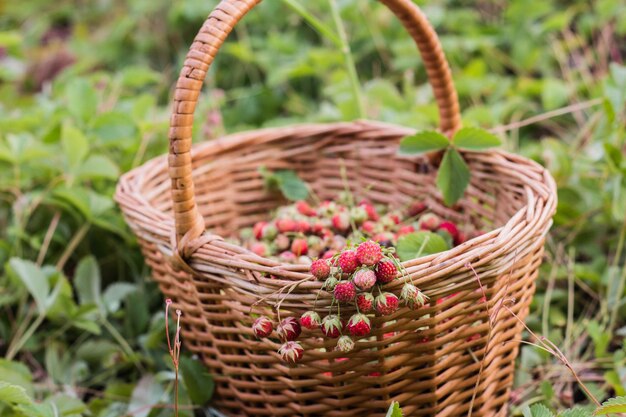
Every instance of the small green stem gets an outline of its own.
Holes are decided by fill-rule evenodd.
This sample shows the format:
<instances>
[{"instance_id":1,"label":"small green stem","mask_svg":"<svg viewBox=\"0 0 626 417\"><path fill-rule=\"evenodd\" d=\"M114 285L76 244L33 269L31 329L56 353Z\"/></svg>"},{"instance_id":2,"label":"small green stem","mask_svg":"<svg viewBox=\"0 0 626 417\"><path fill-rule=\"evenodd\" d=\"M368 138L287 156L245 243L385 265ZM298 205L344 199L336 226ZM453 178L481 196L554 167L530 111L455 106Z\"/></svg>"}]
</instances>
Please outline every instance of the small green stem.
<instances>
[{"instance_id":1,"label":"small green stem","mask_svg":"<svg viewBox=\"0 0 626 417\"><path fill-rule=\"evenodd\" d=\"M57 270L62 271L66 263L74 252L76 248L85 236L89 229L91 225L88 221L87 223L83 224L72 238L68 244L56 265Z\"/></svg>"},{"instance_id":2,"label":"small green stem","mask_svg":"<svg viewBox=\"0 0 626 417\"><path fill-rule=\"evenodd\" d=\"M348 40L347 34L340 15L339 9L335 0L329 0L332 14L336 29L339 35L341 52L342 52L353 92L354 99L357 105L358 115L359 118L366 118L366 113L361 94L360 85L354 61Z\"/></svg>"},{"instance_id":3,"label":"small green stem","mask_svg":"<svg viewBox=\"0 0 626 417\"><path fill-rule=\"evenodd\" d=\"M106 318L102 317L100 321L102 324L120 346L125 353L137 367L141 372L145 371L139 360L136 357L132 348L124 338L118 331Z\"/></svg>"},{"instance_id":4,"label":"small green stem","mask_svg":"<svg viewBox=\"0 0 626 417\"><path fill-rule=\"evenodd\" d=\"M310 25L318 32L324 37L331 41L336 47L341 47L341 41L334 32L318 19L307 11L297 0L283 0L283 2L298 14Z\"/></svg>"},{"instance_id":5,"label":"small green stem","mask_svg":"<svg viewBox=\"0 0 626 417\"><path fill-rule=\"evenodd\" d=\"M621 306L621 301L626 285L626 262L622 267L621 276L620 276L615 295L615 301L612 307L608 328L609 334L612 334L613 330L617 323L617 318L619 310ZM624 243L624 239L626 235L626 220L623 220L620 237L618 244L618 251L614 260L614 268L616 268L619 262Z\"/></svg>"},{"instance_id":6,"label":"small green stem","mask_svg":"<svg viewBox=\"0 0 626 417\"><path fill-rule=\"evenodd\" d=\"M5 356L7 360L11 361L24 345L32 336L37 329L43 322L46 316L46 312L39 314L35 320L26 331L19 339L15 344L12 343L7 352L6 356Z\"/></svg>"}]
</instances>

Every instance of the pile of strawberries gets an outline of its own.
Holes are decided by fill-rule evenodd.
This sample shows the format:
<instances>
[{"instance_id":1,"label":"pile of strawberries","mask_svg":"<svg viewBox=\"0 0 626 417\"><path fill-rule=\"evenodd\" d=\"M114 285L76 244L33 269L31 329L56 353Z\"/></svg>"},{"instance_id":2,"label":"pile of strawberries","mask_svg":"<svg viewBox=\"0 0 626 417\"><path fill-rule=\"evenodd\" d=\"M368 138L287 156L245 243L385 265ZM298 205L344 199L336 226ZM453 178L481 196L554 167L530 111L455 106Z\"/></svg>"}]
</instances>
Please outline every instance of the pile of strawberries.
<instances>
[{"instance_id":1,"label":"pile of strawberries","mask_svg":"<svg viewBox=\"0 0 626 417\"><path fill-rule=\"evenodd\" d=\"M332 301L327 314L323 318L315 311L307 311L298 319L291 317L284 318L276 327L277 336L283 343L278 352L282 359L289 363L296 363L304 356L303 346L297 341L303 328L312 331L319 331L322 337L337 339L336 349L346 353L355 347L355 339L369 337L371 330L371 319L373 315L387 316L392 314L398 309L401 302L410 309L416 309L424 305L427 298L402 272L401 265L393 254L393 249L385 248L373 240L365 240L354 248L347 247L330 257L318 259L311 263L310 272L316 279L324 281L323 289L332 294ZM252 327L254 334L259 338L271 337L275 324L267 317L263 316L256 319ZM406 279L399 297L392 293L384 291L384 285L401 278ZM340 314L341 306L345 306L344 311L357 311L346 320Z\"/></svg>"},{"instance_id":2,"label":"pile of strawberries","mask_svg":"<svg viewBox=\"0 0 626 417\"><path fill-rule=\"evenodd\" d=\"M401 236L422 230L449 234L452 245L457 245L466 241L466 234L458 229L454 223L444 220L427 210L427 206L422 202L417 201L402 210L389 210L365 200L358 203L325 201L315 208L305 201L300 201L280 208L272 220L257 222L252 228L244 229L240 235L243 245L257 255L277 259L283 262L292 263L309 264L316 258L331 259L345 248L348 242L358 242L364 239L369 239L385 247L394 247Z\"/></svg>"}]
</instances>

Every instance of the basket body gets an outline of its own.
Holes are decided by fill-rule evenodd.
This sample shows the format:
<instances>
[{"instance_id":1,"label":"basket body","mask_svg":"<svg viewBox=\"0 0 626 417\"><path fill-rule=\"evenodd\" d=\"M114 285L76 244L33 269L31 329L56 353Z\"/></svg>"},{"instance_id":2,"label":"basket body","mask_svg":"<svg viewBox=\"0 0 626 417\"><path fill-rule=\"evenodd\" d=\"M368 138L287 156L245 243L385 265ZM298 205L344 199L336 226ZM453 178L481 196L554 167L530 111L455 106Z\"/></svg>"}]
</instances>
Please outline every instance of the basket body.
<instances>
[{"instance_id":1,"label":"basket body","mask_svg":"<svg viewBox=\"0 0 626 417\"><path fill-rule=\"evenodd\" d=\"M398 141L413 130L381 123L357 122L277 128L238 134L194 147L192 151L197 204L208 232L196 241L182 269L171 267L171 255L176 255L173 204L168 193L170 185L166 157L157 158L121 177L116 197L165 296L183 311L183 346L201 357L216 380L216 407L231 416L327 416L384 415L391 401L399 401L406 415L466 416L476 387L473 416L505 415L512 382L522 324L501 305L505 303L522 320L527 316L545 240L557 202L553 179L540 165L521 157L500 152L464 154L472 172L472 181L464 197L453 210L442 205L434 183L436 171L425 158L397 156ZM488 232L449 251L403 263L412 279L430 298L430 304L415 311L403 308L389 317L372 319L372 337L360 340L351 354L333 352L334 341L323 340L318 332L303 333L304 360L295 367L286 366L277 355L278 344L269 340L256 341L249 328L256 314L274 315L270 306L279 303L282 316L297 316L312 308L321 283L308 281L283 289L306 276L306 267L283 264L259 257L222 239L269 216L271 210L285 203L265 190L257 167L295 170L322 199L333 199L345 188L340 176L341 163L346 167L349 185L354 196L398 208L415 199L424 199L433 211L456 222ZM323 291L315 307L323 314L331 296ZM390 291L400 291L400 284L390 284Z\"/></svg>"}]
</instances>

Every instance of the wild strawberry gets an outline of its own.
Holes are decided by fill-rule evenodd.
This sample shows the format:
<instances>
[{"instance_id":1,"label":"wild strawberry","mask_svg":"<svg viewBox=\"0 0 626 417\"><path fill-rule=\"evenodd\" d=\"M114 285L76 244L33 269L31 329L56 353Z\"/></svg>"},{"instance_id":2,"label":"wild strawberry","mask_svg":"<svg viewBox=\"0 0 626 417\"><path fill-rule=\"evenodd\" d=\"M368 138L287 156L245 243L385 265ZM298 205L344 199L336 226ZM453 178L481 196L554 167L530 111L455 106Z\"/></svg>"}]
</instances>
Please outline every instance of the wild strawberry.
<instances>
[{"instance_id":1,"label":"wild strawberry","mask_svg":"<svg viewBox=\"0 0 626 417\"><path fill-rule=\"evenodd\" d=\"M330 259L334 257L337 253L337 251L333 250L326 250L322 256L322 259Z\"/></svg>"},{"instance_id":2,"label":"wild strawberry","mask_svg":"<svg viewBox=\"0 0 626 417\"><path fill-rule=\"evenodd\" d=\"M371 331L371 326L369 318L363 314L357 314L352 315L347 324L347 329L351 335L358 337L364 336L368 335Z\"/></svg>"},{"instance_id":3,"label":"wild strawberry","mask_svg":"<svg viewBox=\"0 0 626 417\"><path fill-rule=\"evenodd\" d=\"M336 250L340 251L344 249L346 245L346 238L343 236L338 234L333 236L332 237L330 244L330 248Z\"/></svg>"},{"instance_id":4,"label":"wild strawberry","mask_svg":"<svg viewBox=\"0 0 626 417\"><path fill-rule=\"evenodd\" d=\"M288 251L283 251L285 252L280 253L279 257L281 261L292 263L293 262L297 259L296 255L292 252Z\"/></svg>"},{"instance_id":5,"label":"wild strawberry","mask_svg":"<svg viewBox=\"0 0 626 417\"><path fill-rule=\"evenodd\" d=\"M301 200L295 203L296 208L299 213L305 216L311 217L316 215L316 211L305 201Z\"/></svg>"},{"instance_id":6,"label":"wild strawberry","mask_svg":"<svg viewBox=\"0 0 626 417\"><path fill-rule=\"evenodd\" d=\"M463 232L459 231L458 236L457 234L457 239L455 239L454 243L455 245L459 245L467 241L468 239L467 234Z\"/></svg>"},{"instance_id":7,"label":"wild strawberry","mask_svg":"<svg viewBox=\"0 0 626 417\"><path fill-rule=\"evenodd\" d=\"M287 317L280 322L276 330L279 337L283 342L288 341L292 341L298 338L301 333L301 328L300 324L296 318L292 317Z\"/></svg>"},{"instance_id":8,"label":"wild strawberry","mask_svg":"<svg viewBox=\"0 0 626 417\"><path fill-rule=\"evenodd\" d=\"M357 247L356 253L358 261L363 265L372 266L376 265L380 261L382 257L382 252L381 248L379 244L370 240L363 242Z\"/></svg>"},{"instance_id":9,"label":"wild strawberry","mask_svg":"<svg viewBox=\"0 0 626 417\"><path fill-rule=\"evenodd\" d=\"M275 238L274 242L276 246L276 248L280 251L284 251L288 249L289 249L291 243L289 237L284 234L280 234Z\"/></svg>"},{"instance_id":10,"label":"wild strawberry","mask_svg":"<svg viewBox=\"0 0 626 417\"><path fill-rule=\"evenodd\" d=\"M394 313L398 308L398 297L391 293L382 293L376 297L375 302L376 309L380 314L384 315L388 315Z\"/></svg>"},{"instance_id":11,"label":"wild strawberry","mask_svg":"<svg viewBox=\"0 0 626 417\"><path fill-rule=\"evenodd\" d=\"M321 280L325 279L329 276L330 272L330 266L328 261L322 259L318 259L311 264L310 271L312 275Z\"/></svg>"},{"instance_id":12,"label":"wild strawberry","mask_svg":"<svg viewBox=\"0 0 626 417\"><path fill-rule=\"evenodd\" d=\"M441 223L441 219L436 215L431 213L428 213L423 215L420 219L420 229L424 230L433 231L437 230L437 229Z\"/></svg>"},{"instance_id":13,"label":"wild strawberry","mask_svg":"<svg viewBox=\"0 0 626 417\"><path fill-rule=\"evenodd\" d=\"M331 276L332 277L327 278L324 284L323 288L324 288L328 291L333 291L338 283L339 282L336 278Z\"/></svg>"},{"instance_id":14,"label":"wild strawberry","mask_svg":"<svg viewBox=\"0 0 626 417\"><path fill-rule=\"evenodd\" d=\"M298 238L294 239L291 245L291 250L296 256L305 255L307 254L308 250L307 240L303 238Z\"/></svg>"},{"instance_id":15,"label":"wild strawberry","mask_svg":"<svg viewBox=\"0 0 626 417\"><path fill-rule=\"evenodd\" d=\"M384 232L374 235L372 238L373 241L379 243L381 246L388 247L392 246L395 237L393 233L389 232Z\"/></svg>"},{"instance_id":16,"label":"wild strawberry","mask_svg":"<svg viewBox=\"0 0 626 417\"><path fill-rule=\"evenodd\" d=\"M374 296L370 293L362 293L357 295L356 299L356 303L357 307L360 312L365 313L372 311L374 307L374 300L375 302Z\"/></svg>"},{"instance_id":17,"label":"wild strawberry","mask_svg":"<svg viewBox=\"0 0 626 417\"><path fill-rule=\"evenodd\" d=\"M263 235L263 231L264 227L269 223L265 222L256 222L253 227L253 231L254 237L258 240L262 239Z\"/></svg>"},{"instance_id":18,"label":"wild strawberry","mask_svg":"<svg viewBox=\"0 0 626 417\"><path fill-rule=\"evenodd\" d=\"M333 293L336 300L340 302L348 302L353 301L356 296L356 289L353 283L349 281L340 281L335 287Z\"/></svg>"},{"instance_id":19,"label":"wild strawberry","mask_svg":"<svg viewBox=\"0 0 626 417\"><path fill-rule=\"evenodd\" d=\"M282 218L284 219L278 219L276 222L276 226L278 229L280 233L286 233L293 232L297 231L298 225L296 221L292 219Z\"/></svg>"},{"instance_id":20,"label":"wild strawberry","mask_svg":"<svg viewBox=\"0 0 626 417\"><path fill-rule=\"evenodd\" d=\"M420 214L424 211L425 211L427 207L425 203L416 201L416 202L411 203L407 211L408 216L410 217L414 217Z\"/></svg>"},{"instance_id":21,"label":"wild strawberry","mask_svg":"<svg viewBox=\"0 0 626 417\"><path fill-rule=\"evenodd\" d=\"M266 244L262 242L255 242L251 244L250 249L251 251L259 256L267 256L269 253L268 248Z\"/></svg>"},{"instance_id":22,"label":"wild strawberry","mask_svg":"<svg viewBox=\"0 0 626 417\"><path fill-rule=\"evenodd\" d=\"M368 219L368 214L364 207L358 206L356 207L352 207L350 210L350 216L353 222L357 224L360 224L364 222Z\"/></svg>"},{"instance_id":23,"label":"wild strawberry","mask_svg":"<svg viewBox=\"0 0 626 417\"><path fill-rule=\"evenodd\" d=\"M264 226L262 230L262 238L267 240L271 240L275 238L279 232L274 224L269 223Z\"/></svg>"},{"instance_id":24,"label":"wild strawberry","mask_svg":"<svg viewBox=\"0 0 626 417\"><path fill-rule=\"evenodd\" d=\"M367 219L361 226L361 230L366 233L372 235L370 234L374 234L376 227L376 223L372 221L368 220Z\"/></svg>"},{"instance_id":25,"label":"wild strawberry","mask_svg":"<svg viewBox=\"0 0 626 417\"><path fill-rule=\"evenodd\" d=\"M353 350L355 344L353 340L348 336L341 336L338 340L336 348L336 350L347 353Z\"/></svg>"},{"instance_id":26,"label":"wild strawberry","mask_svg":"<svg viewBox=\"0 0 626 417\"><path fill-rule=\"evenodd\" d=\"M270 336L273 330L273 323L269 318L265 316L261 316L256 319L253 324L252 327L253 332L257 338L265 338Z\"/></svg>"},{"instance_id":27,"label":"wild strawberry","mask_svg":"<svg viewBox=\"0 0 626 417\"><path fill-rule=\"evenodd\" d=\"M328 315L322 319L322 323L320 327L323 334L327 337L331 338L335 338L339 337L342 331L343 326L340 319L337 315Z\"/></svg>"},{"instance_id":28,"label":"wild strawberry","mask_svg":"<svg viewBox=\"0 0 626 417\"><path fill-rule=\"evenodd\" d=\"M301 326L311 330L319 328L321 324L321 319L318 313L313 311L307 311L301 316L300 321Z\"/></svg>"},{"instance_id":29,"label":"wild strawberry","mask_svg":"<svg viewBox=\"0 0 626 417\"><path fill-rule=\"evenodd\" d=\"M349 250L341 253L338 258L338 264L344 274L351 274L358 268L360 264L355 251Z\"/></svg>"},{"instance_id":30,"label":"wild strawberry","mask_svg":"<svg viewBox=\"0 0 626 417\"><path fill-rule=\"evenodd\" d=\"M334 202L326 200L321 203L316 211L317 216L326 217L333 215L336 211L338 206Z\"/></svg>"},{"instance_id":31,"label":"wild strawberry","mask_svg":"<svg viewBox=\"0 0 626 417\"><path fill-rule=\"evenodd\" d=\"M411 225L403 225L405 226L401 226L398 231L397 234L398 237L401 236L409 234L415 232L415 228Z\"/></svg>"},{"instance_id":32,"label":"wild strawberry","mask_svg":"<svg viewBox=\"0 0 626 417\"><path fill-rule=\"evenodd\" d=\"M400 297L410 309L416 309L422 307L425 303L428 297L419 290L415 285L407 283L402 288Z\"/></svg>"},{"instance_id":33,"label":"wild strawberry","mask_svg":"<svg viewBox=\"0 0 626 417\"><path fill-rule=\"evenodd\" d=\"M382 260L384 261L379 262L376 268L376 277L379 284L385 284L393 281L396 277L398 271L396 265L392 261L386 260Z\"/></svg>"},{"instance_id":34,"label":"wild strawberry","mask_svg":"<svg viewBox=\"0 0 626 417\"><path fill-rule=\"evenodd\" d=\"M297 226L296 227L298 232L305 233L305 234L310 232L311 228L311 224L309 222L305 220L302 220L297 222Z\"/></svg>"},{"instance_id":35,"label":"wild strawberry","mask_svg":"<svg viewBox=\"0 0 626 417\"><path fill-rule=\"evenodd\" d=\"M358 205L362 207L363 207L367 213L368 217L369 220L373 221L377 221L379 220L379 216L376 209L372 204L366 202L362 202Z\"/></svg>"},{"instance_id":36,"label":"wild strawberry","mask_svg":"<svg viewBox=\"0 0 626 417\"><path fill-rule=\"evenodd\" d=\"M459 232L457 227L454 223L447 221L442 221L438 227L438 230L442 230L450 234L450 235L455 242L457 241Z\"/></svg>"},{"instance_id":37,"label":"wild strawberry","mask_svg":"<svg viewBox=\"0 0 626 417\"><path fill-rule=\"evenodd\" d=\"M350 226L350 217L348 213L346 212L341 212L334 215L333 214L332 221L332 225L335 230L342 232L348 230Z\"/></svg>"},{"instance_id":38,"label":"wild strawberry","mask_svg":"<svg viewBox=\"0 0 626 417\"><path fill-rule=\"evenodd\" d=\"M373 287L376 283L377 278L375 272L369 269L361 269L354 274L353 281L356 286L360 289L366 291Z\"/></svg>"},{"instance_id":39,"label":"wild strawberry","mask_svg":"<svg viewBox=\"0 0 626 417\"><path fill-rule=\"evenodd\" d=\"M294 364L298 362L302 359L304 352L303 348L299 342L292 341L288 341L280 347L278 352L282 359L284 361L291 364Z\"/></svg>"}]
</instances>

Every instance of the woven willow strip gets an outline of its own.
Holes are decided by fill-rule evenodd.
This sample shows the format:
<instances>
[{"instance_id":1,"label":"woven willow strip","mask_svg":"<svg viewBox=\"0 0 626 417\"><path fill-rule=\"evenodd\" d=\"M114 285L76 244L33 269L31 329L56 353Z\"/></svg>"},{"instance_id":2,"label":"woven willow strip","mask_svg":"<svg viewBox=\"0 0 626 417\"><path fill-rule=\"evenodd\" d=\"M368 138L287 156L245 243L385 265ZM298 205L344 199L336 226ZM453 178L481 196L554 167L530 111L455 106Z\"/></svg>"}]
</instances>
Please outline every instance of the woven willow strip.
<instances>
[{"instance_id":1,"label":"woven willow strip","mask_svg":"<svg viewBox=\"0 0 626 417\"><path fill-rule=\"evenodd\" d=\"M373 121L300 125L240 133L191 147L193 115L204 79L214 57L235 24L261 0L223 0L209 16L192 45L177 82L171 119L169 155L154 159L122 176L115 196L162 291L183 313L185 346L200 356L217 381L216 406L230 416L327 416L384 415L391 401L399 401L408 416L457 416L467 414L482 359L484 363L474 407L474 416L505 415L518 347L513 341L523 332L520 323L506 312L500 312L491 329L491 342L488 346L489 310L507 300L519 318L526 318L543 252L543 245L557 203L554 180L541 166L522 157L498 151L465 154L473 176L464 198L453 208L444 207L435 185L436 166L427 158L397 156L399 140L414 130ZM431 298L430 304L416 311L401 309L389 317L372 319L372 337L358 341L350 355L333 351L335 341L323 340L318 332L305 333L302 342L307 352L299 365L289 368L277 357L278 344L270 340L256 341L249 329L256 313L278 318L274 306L280 305L280 316L297 315L314 308L323 314L332 297L324 291L314 305L321 284L308 275L307 267L265 259L227 241L240 230L268 217L270 211L286 203L265 191L257 168L262 165L272 169L293 169L323 199L334 199L344 188L339 169L346 166L349 187L357 198L368 198L375 203L400 207L417 198L425 201L437 214L486 233L448 251L404 262L409 277ZM419 8L409 0L381 0L399 18L420 49L439 109L441 130L449 135L460 127L459 107L450 72L436 35ZM470 265L475 269L487 296L485 300ZM388 290L399 292L402 282L390 284Z\"/></svg>"}]
</instances>

